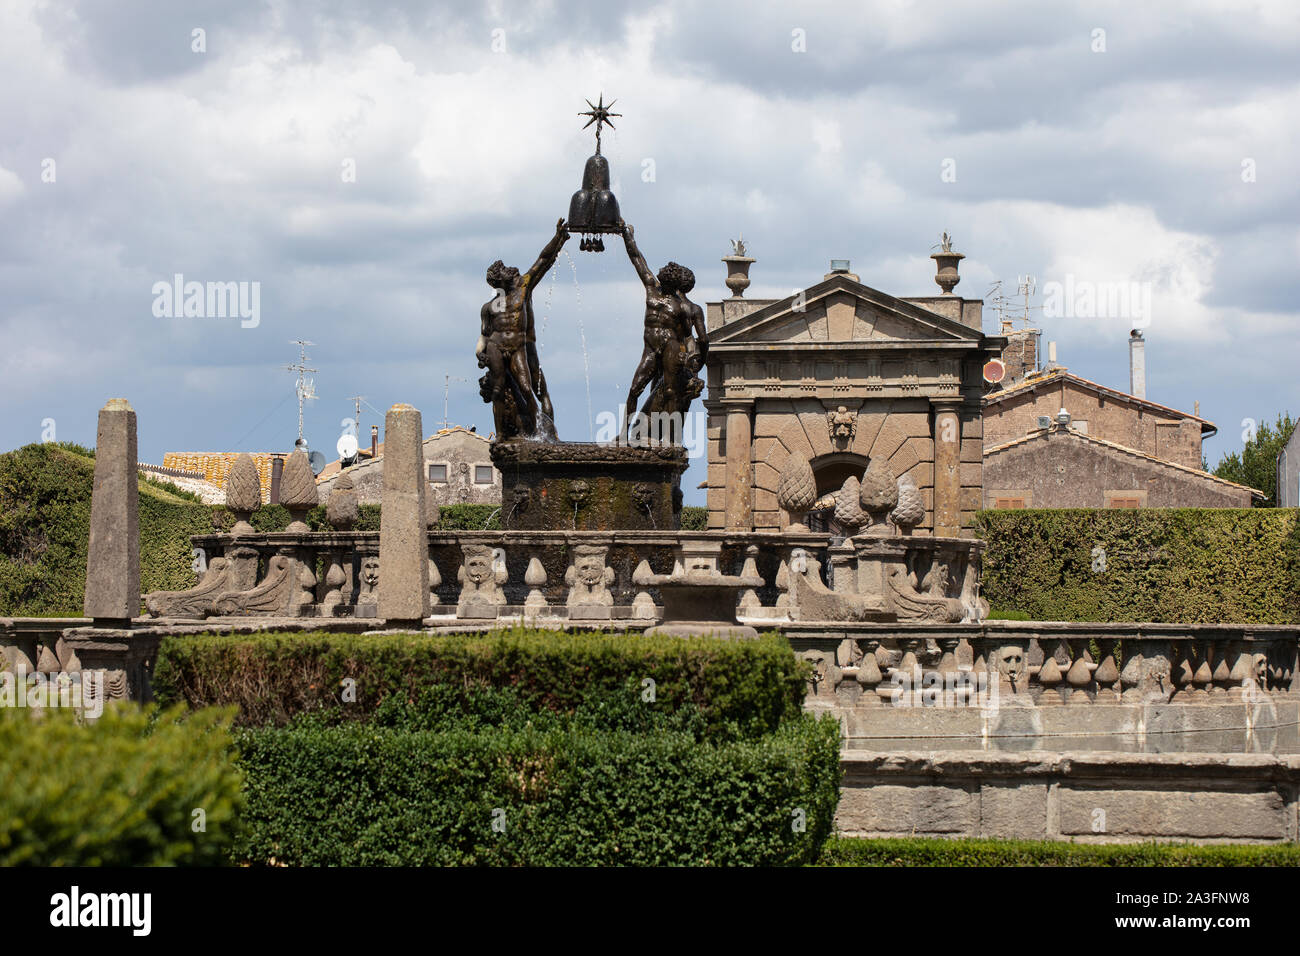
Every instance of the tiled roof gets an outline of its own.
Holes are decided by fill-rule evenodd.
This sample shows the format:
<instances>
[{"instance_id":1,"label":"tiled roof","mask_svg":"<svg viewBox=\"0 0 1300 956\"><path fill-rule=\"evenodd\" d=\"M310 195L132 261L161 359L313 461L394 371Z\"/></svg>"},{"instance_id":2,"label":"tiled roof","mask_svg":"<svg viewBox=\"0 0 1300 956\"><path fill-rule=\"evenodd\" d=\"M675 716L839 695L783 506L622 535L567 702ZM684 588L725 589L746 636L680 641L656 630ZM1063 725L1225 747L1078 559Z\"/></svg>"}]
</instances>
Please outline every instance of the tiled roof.
<instances>
[{"instance_id":1,"label":"tiled roof","mask_svg":"<svg viewBox=\"0 0 1300 956\"><path fill-rule=\"evenodd\" d=\"M223 489L227 475L240 452L166 452L163 461L163 467L202 473L205 480ZM272 462L275 458L287 459L288 454L260 452L251 454L258 473L263 503L269 503Z\"/></svg>"},{"instance_id":2,"label":"tiled roof","mask_svg":"<svg viewBox=\"0 0 1300 956\"><path fill-rule=\"evenodd\" d=\"M994 404L1035 387L1063 380L1067 380L1099 393L1103 393L1167 413L1171 415L1196 421L1202 423L1202 431L1217 431L1217 426L1212 422L1197 415L1185 412L1088 380L1061 367L1050 371L1040 372L1032 374L1020 382L1005 389L989 393L984 398L984 405Z\"/></svg>"},{"instance_id":3,"label":"tiled roof","mask_svg":"<svg viewBox=\"0 0 1300 956\"><path fill-rule=\"evenodd\" d=\"M1262 500L1267 497L1262 491L1221 478L1211 473L1149 455L1145 453L1077 430L1071 427L1054 424L1051 429L1038 429L1018 438L984 449L984 457L1036 440L1051 431L1063 430L1074 437L1127 454L1201 478L1234 488L1250 492L1253 497Z\"/></svg>"}]
</instances>

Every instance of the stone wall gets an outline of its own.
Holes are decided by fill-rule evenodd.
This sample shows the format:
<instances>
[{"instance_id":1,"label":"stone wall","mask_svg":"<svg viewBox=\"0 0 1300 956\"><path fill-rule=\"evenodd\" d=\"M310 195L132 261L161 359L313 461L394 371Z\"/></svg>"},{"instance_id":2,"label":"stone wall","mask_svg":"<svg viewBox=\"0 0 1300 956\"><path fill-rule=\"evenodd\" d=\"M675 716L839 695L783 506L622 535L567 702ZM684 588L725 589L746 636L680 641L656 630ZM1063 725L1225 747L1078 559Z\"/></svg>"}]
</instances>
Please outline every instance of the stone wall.
<instances>
[{"instance_id":1,"label":"stone wall","mask_svg":"<svg viewBox=\"0 0 1300 956\"><path fill-rule=\"evenodd\" d=\"M1173 755L1039 752L1023 753L914 752L844 753L844 778L835 822L843 835L877 837L967 837L1109 843L1155 840L1207 843L1277 843L1298 840L1297 793L1300 788L1300 756L1256 754L1181 754Z\"/></svg>"},{"instance_id":2,"label":"stone wall","mask_svg":"<svg viewBox=\"0 0 1300 956\"><path fill-rule=\"evenodd\" d=\"M1076 508L1106 508L1119 498L1135 500L1139 507L1173 507L1242 508L1251 506L1251 491L1201 473L1179 468L1094 441L1071 430L1057 428L1022 443L991 452L984 457L984 507L995 508L1001 500L1020 499L1025 507Z\"/></svg>"},{"instance_id":3,"label":"stone wall","mask_svg":"<svg viewBox=\"0 0 1300 956\"><path fill-rule=\"evenodd\" d=\"M1300 427L1296 427L1279 457L1278 466L1278 507L1300 507Z\"/></svg>"}]
</instances>

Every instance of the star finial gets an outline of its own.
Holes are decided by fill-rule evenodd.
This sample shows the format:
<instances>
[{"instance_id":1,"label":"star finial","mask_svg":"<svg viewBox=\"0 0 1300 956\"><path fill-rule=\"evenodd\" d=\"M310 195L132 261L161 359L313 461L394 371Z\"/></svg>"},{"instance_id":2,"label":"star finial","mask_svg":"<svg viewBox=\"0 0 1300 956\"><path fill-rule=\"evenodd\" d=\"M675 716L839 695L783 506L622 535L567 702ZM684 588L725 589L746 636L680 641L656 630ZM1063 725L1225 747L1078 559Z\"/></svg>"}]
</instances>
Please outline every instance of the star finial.
<instances>
[{"instance_id":1,"label":"star finial","mask_svg":"<svg viewBox=\"0 0 1300 956\"><path fill-rule=\"evenodd\" d=\"M603 91L598 98L598 104L591 104L589 99L585 100L591 108L589 111L581 112L577 115L591 117L583 129L590 127L594 122L596 126L596 155L600 155L601 135L601 127L608 124L611 128L615 128L609 117L621 117L622 114L610 112L610 108L615 104L616 100L612 100L610 104L603 104Z\"/></svg>"}]
</instances>

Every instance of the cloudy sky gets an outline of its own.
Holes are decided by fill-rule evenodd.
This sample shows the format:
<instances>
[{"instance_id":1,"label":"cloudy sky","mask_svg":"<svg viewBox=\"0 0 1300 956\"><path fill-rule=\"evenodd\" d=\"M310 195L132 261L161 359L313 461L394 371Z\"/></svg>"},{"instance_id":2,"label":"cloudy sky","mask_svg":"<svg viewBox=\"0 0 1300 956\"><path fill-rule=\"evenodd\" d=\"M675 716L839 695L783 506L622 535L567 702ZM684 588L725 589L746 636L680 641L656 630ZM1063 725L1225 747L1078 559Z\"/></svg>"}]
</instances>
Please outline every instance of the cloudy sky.
<instances>
[{"instance_id":1,"label":"cloudy sky","mask_svg":"<svg viewBox=\"0 0 1300 956\"><path fill-rule=\"evenodd\" d=\"M40 440L52 418L57 439L93 444L96 410L108 397L127 396L139 413L141 460L159 462L166 450L289 450L297 432L291 340L308 338L318 399L306 409L307 439L330 457L354 395L363 395L362 434L395 401L421 407L428 432L441 422L448 375L450 421L490 430L473 354L487 263L498 257L527 268L565 213L593 141L576 114L602 91L624 115L604 139L621 205L653 267L672 257L696 270L698 302L722 299L728 239L743 233L756 258L750 297L778 297L821 279L831 258L849 258L865 284L899 296L935 294L931 248L945 229L965 255L959 292L974 298L1033 274L1041 295L1051 282L1104 290L1112 283L1149 288L1148 397L1214 419L1221 433L1205 447L1211 464L1241 444L1242 419L1300 412L1300 6L1295 3L790 3L462 3L308 0L2 0L0 14L0 450ZM588 440L594 417L622 402L640 347L643 293L622 252L579 253L576 240L535 295L543 359L562 438ZM1127 389L1127 335L1137 317L1034 313L1072 371ZM154 284L184 281L259 283L259 318L156 316Z\"/></svg>"}]
</instances>

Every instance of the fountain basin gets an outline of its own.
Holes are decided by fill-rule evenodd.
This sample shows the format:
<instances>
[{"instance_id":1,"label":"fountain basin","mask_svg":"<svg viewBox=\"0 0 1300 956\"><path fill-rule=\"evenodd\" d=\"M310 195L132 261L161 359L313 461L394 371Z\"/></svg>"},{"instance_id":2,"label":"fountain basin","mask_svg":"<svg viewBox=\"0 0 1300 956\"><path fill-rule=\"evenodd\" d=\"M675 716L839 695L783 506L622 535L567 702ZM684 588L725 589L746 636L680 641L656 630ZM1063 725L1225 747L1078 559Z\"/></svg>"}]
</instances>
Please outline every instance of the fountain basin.
<instances>
[{"instance_id":1,"label":"fountain basin","mask_svg":"<svg viewBox=\"0 0 1300 956\"><path fill-rule=\"evenodd\" d=\"M688 464L685 448L669 445L637 447L567 442L518 441L495 442L490 449L492 459L502 476L501 526L507 530L580 530L591 531L628 530L677 530L680 526L680 479Z\"/></svg>"}]
</instances>

